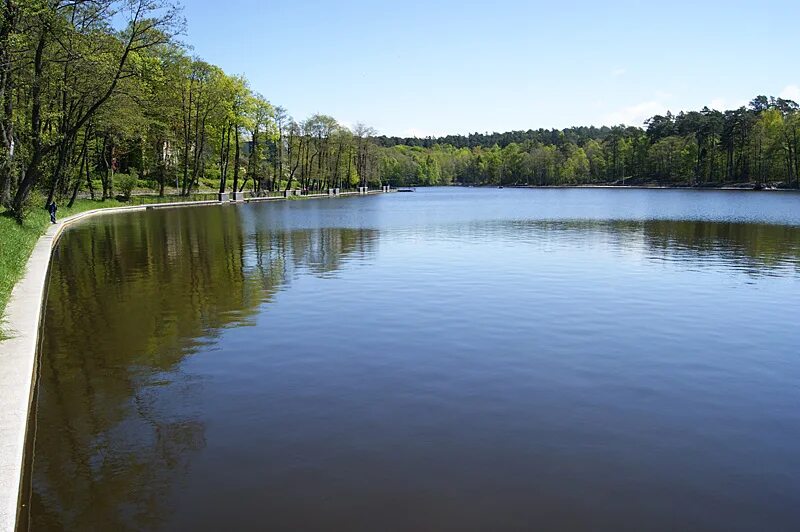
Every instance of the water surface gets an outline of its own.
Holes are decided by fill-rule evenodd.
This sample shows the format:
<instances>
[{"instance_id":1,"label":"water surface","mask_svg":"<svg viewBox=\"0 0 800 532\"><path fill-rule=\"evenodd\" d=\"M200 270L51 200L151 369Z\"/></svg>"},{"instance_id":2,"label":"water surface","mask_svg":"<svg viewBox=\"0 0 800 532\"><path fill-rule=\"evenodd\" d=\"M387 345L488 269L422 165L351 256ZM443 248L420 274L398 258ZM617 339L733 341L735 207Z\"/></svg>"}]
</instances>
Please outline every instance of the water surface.
<instances>
[{"instance_id":1,"label":"water surface","mask_svg":"<svg viewBox=\"0 0 800 532\"><path fill-rule=\"evenodd\" d=\"M374 197L164 210L96 218L67 231L59 243L52 266L44 323L36 410L31 423L30 491L23 512L32 530L543 530L792 530L800 525L800 196L793 194L626 190L433 189Z\"/></svg>"}]
</instances>

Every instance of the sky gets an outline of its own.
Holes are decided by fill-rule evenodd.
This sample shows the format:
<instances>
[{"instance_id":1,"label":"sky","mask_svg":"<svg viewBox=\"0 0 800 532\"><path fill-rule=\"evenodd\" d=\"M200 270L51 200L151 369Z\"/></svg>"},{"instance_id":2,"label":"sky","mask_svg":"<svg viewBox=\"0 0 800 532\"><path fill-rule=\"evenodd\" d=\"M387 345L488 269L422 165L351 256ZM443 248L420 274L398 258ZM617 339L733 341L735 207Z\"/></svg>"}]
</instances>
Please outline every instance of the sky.
<instances>
[{"instance_id":1,"label":"sky","mask_svg":"<svg viewBox=\"0 0 800 532\"><path fill-rule=\"evenodd\" d=\"M409 0L387 2L376 0L183 0L188 32L181 39L194 48L192 53L223 68L229 74L244 74L252 88L299 120L315 113L329 114L348 127L360 121L387 135L426 136L593 125L640 125L651 115L710 106L721 110L741 106L760 93L800 100L800 0L723 1L711 0L590 1L574 0L529 1Z\"/></svg>"}]
</instances>

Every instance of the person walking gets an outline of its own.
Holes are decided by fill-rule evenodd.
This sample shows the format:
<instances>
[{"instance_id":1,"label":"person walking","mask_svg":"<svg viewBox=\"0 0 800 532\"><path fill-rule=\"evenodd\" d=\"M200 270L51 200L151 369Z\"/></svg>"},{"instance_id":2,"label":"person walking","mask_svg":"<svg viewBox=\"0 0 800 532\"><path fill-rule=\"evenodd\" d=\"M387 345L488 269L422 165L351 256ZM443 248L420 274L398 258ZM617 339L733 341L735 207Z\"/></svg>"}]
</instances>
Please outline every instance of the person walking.
<instances>
[{"instance_id":1,"label":"person walking","mask_svg":"<svg viewBox=\"0 0 800 532\"><path fill-rule=\"evenodd\" d=\"M50 215L51 223L54 224L56 223L56 218L57 206L55 200L53 200L48 206L48 210Z\"/></svg>"}]
</instances>

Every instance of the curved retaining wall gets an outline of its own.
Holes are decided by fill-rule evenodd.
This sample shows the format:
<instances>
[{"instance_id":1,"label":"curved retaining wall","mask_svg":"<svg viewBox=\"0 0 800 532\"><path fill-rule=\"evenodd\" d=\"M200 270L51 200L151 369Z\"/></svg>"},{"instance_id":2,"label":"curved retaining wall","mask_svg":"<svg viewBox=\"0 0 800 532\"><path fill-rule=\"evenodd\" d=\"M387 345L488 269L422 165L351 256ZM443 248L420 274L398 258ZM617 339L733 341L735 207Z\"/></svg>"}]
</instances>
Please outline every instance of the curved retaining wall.
<instances>
[{"instance_id":1,"label":"curved retaining wall","mask_svg":"<svg viewBox=\"0 0 800 532\"><path fill-rule=\"evenodd\" d=\"M220 204L215 201L209 202L205 201L97 209L70 216L50 226L44 235L39 238L27 263L24 277L15 285L6 308L2 326L8 338L0 341L0 531L13 531L16 524L30 404L34 386L34 372L37 355L39 329L52 250L65 228L81 220L93 216L158 208Z\"/></svg>"},{"instance_id":2,"label":"curved retaining wall","mask_svg":"<svg viewBox=\"0 0 800 532\"><path fill-rule=\"evenodd\" d=\"M34 390L34 373L37 356L40 324L52 251L64 229L88 217L160 208L186 207L220 205L220 201L198 201L97 209L70 216L51 226L37 242L27 263L24 277L15 285L6 308L2 326L8 338L0 342L0 531L15 531L24 462L25 443L32 395ZM283 200L283 198L251 198L244 201ZM304 197L329 197L326 193Z\"/></svg>"},{"instance_id":3,"label":"curved retaining wall","mask_svg":"<svg viewBox=\"0 0 800 532\"><path fill-rule=\"evenodd\" d=\"M43 306L51 255L58 239L65 228L83 219L99 215L167 208L221 205L220 201L189 201L177 203L160 203L92 210L70 216L49 227L44 235L37 241L26 266L25 275L14 287L7 305L2 325L9 338L0 341L0 532L12 532L16 527L25 455L25 440L28 430L28 420L34 388L34 374ZM285 198L247 198L244 202L283 200ZM328 194L312 194L303 198L328 198ZM369 195L379 193L384 191L369 191Z\"/></svg>"}]
</instances>

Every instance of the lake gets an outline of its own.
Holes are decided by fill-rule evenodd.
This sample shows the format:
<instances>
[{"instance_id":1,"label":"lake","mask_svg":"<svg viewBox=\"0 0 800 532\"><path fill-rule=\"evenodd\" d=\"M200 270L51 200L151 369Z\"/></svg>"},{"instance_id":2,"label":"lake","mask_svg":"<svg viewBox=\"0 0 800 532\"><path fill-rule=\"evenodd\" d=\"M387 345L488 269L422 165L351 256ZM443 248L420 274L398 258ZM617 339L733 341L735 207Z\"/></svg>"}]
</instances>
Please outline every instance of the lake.
<instances>
[{"instance_id":1,"label":"lake","mask_svg":"<svg viewBox=\"0 0 800 532\"><path fill-rule=\"evenodd\" d=\"M727 191L437 188L407 194L161 210L93 218L65 232L54 254L46 304L22 514L31 530L675 530L790 530L800 522L800 194Z\"/></svg>"}]
</instances>

